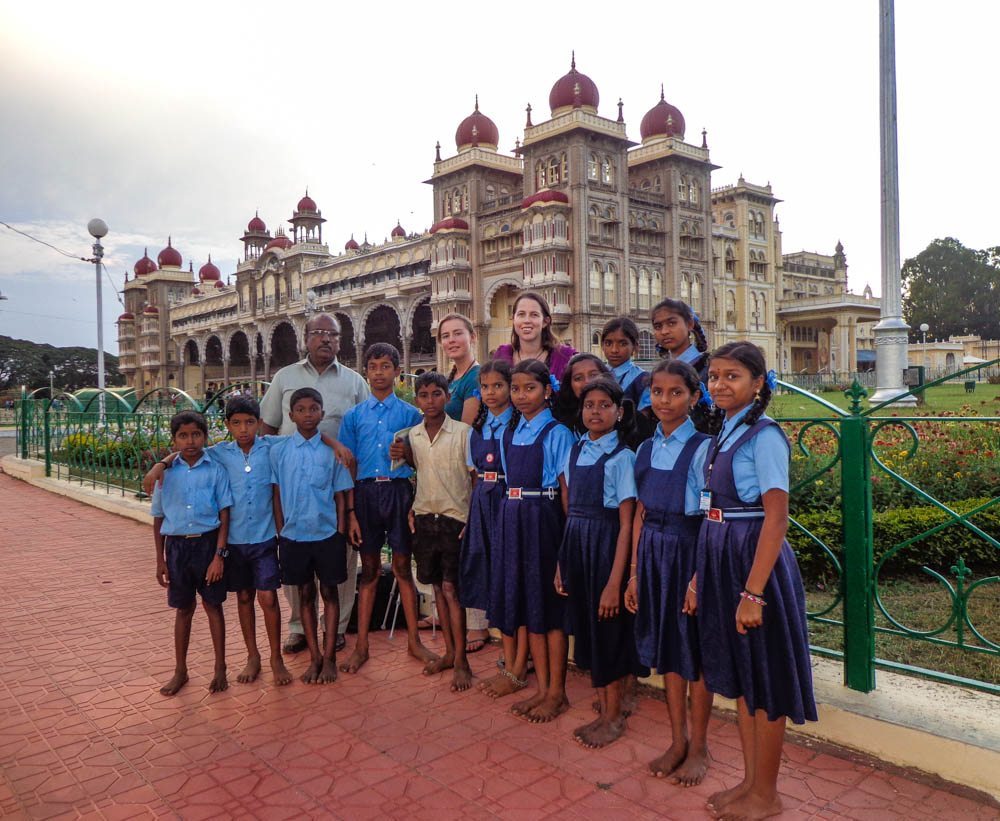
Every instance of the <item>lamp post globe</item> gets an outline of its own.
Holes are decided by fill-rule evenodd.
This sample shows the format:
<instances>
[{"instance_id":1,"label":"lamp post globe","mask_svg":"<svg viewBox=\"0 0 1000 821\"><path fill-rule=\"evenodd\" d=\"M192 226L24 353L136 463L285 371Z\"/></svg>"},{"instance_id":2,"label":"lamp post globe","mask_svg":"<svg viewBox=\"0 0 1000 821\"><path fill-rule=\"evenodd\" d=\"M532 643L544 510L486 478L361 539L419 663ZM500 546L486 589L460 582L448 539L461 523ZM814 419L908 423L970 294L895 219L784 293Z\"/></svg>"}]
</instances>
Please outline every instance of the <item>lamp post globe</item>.
<instances>
[{"instance_id":1,"label":"lamp post globe","mask_svg":"<svg viewBox=\"0 0 1000 821\"><path fill-rule=\"evenodd\" d=\"M94 218L89 221L87 227L89 233L96 239L100 239L107 235L109 229L105 221L99 218Z\"/></svg>"},{"instance_id":2,"label":"lamp post globe","mask_svg":"<svg viewBox=\"0 0 1000 821\"><path fill-rule=\"evenodd\" d=\"M103 423L105 416L105 400L104 396L105 384L104 354L103 347L103 322L101 268L104 250L100 239L107 235L109 229L105 221L99 218L92 218L87 225L87 230L94 239L93 249L96 277L97 342L97 385L99 393L99 406L100 418Z\"/></svg>"}]
</instances>

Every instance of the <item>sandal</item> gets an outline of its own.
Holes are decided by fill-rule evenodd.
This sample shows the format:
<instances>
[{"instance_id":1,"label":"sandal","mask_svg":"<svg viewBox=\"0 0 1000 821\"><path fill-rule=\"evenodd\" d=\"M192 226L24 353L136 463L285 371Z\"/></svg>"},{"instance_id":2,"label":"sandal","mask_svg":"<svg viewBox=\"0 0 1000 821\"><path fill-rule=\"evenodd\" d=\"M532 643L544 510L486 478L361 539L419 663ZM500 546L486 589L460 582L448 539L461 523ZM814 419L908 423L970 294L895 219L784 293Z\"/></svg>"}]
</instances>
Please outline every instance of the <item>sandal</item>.
<instances>
[{"instance_id":1,"label":"sandal","mask_svg":"<svg viewBox=\"0 0 1000 821\"><path fill-rule=\"evenodd\" d=\"M481 651L484 647L492 642L492 637L486 636L487 637L468 640L466 644L466 653L469 654Z\"/></svg>"},{"instance_id":2,"label":"sandal","mask_svg":"<svg viewBox=\"0 0 1000 821\"><path fill-rule=\"evenodd\" d=\"M423 617L418 620L417 625L417 630L430 630L435 629L439 626L435 618L431 617Z\"/></svg>"}]
</instances>

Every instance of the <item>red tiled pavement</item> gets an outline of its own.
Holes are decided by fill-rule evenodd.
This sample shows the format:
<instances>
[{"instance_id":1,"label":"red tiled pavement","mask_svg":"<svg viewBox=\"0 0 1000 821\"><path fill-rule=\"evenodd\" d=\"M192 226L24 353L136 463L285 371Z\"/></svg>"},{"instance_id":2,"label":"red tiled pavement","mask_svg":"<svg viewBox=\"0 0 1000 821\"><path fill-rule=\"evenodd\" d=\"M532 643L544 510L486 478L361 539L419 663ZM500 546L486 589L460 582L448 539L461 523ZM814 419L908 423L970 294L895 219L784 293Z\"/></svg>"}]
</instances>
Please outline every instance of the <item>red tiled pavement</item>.
<instances>
[{"instance_id":1,"label":"red tiled pavement","mask_svg":"<svg viewBox=\"0 0 1000 821\"><path fill-rule=\"evenodd\" d=\"M267 674L251 686L233 683L223 695L205 691L212 665L206 621L200 613L195 620L188 686L172 700L156 692L172 671L172 618L154 578L151 535L148 527L49 494L0 474L0 603L0 815L29 818L239 817L269 819L309 817L434 819L649 818L703 818L706 795L739 780L740 756L734 724L714 718L710 735L715 762L702 786L686 790L645 775L645 762L662 752L669 736L666 711L660 700L644 699L623 740L602 751L585 751L570 740L570 730L589 718L590 693L584 676L570 675L571 711L549 726L528 725L477 692L451 694L446 677L424 678L406 654L402 637L373 636L373 659L360 674L323 687L273 687ZM904 776L789 742L780 782L787 818L997 818L997 809ZM243 666L234 603L227 603L230 675ZM497 650L490 648L472 657L476 673L492 672ZM289 660L292 671L300 673L306 661L301 655Z\"/></svg>"}]
</instances>

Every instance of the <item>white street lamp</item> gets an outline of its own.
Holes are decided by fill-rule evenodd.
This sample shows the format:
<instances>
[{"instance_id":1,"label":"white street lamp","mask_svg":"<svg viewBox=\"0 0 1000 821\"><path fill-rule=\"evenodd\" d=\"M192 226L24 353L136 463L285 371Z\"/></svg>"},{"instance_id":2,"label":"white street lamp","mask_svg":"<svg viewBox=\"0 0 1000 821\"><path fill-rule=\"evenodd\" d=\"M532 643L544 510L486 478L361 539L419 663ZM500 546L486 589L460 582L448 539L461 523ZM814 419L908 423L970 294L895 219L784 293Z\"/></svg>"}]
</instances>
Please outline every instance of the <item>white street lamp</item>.
<instances>
[{"instance_id":1,"label":"white street lamp","mask_svg":"<svg viewBox=\"0 0 1000 821\"><path fill-rule=\"evenodd\" d=\"M104 364L101 268L104 250L100 241L108 232L108 226L102 219L94 218L89 221L87 227L88 231L95 240L92 248L94 254L93 261L95 263L96 277L97 325L97 377L98 383L100 418L103 423L105 416L105 373Z\"/></svg>"},{"instance_id":2,"label":"white street lamp","mask_svg":"<svg viewBox=\"0 0 1000 821\"><path fill-rule=\"evenodd\" d=\"M924 377L926 380L927 372L927 360L926 335L929 329L929 325L926 323L922 323L919 327L922 337L923 360L924 372Z\"/></svg>"}]
</instances>

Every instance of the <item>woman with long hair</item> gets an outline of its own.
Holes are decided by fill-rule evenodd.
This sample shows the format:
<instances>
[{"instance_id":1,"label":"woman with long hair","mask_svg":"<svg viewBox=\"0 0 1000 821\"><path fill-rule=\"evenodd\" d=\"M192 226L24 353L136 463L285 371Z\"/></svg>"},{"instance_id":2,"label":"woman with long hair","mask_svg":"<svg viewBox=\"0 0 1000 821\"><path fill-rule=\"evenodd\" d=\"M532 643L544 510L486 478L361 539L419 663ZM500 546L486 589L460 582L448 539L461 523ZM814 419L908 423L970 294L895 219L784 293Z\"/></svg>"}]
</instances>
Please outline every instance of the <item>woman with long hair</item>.
<instances>
[{"instance_id":1,"label":"woman with long hair","mask_svg":"<svg viewBox=\"0 0 1000 821\"><path fill-rule=\"evenodd\" d=\"M552 317L548 303L542 295L532 291L527 291L518 295L514 303L511 342L498 347L494 354L495 358L503 359L515 365L525 361L538 360L547 367L552 376L561 381L565 367L576 351L572 346L561 344L551 331Z\"/></svg>"}]
</instances>

